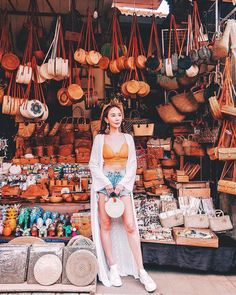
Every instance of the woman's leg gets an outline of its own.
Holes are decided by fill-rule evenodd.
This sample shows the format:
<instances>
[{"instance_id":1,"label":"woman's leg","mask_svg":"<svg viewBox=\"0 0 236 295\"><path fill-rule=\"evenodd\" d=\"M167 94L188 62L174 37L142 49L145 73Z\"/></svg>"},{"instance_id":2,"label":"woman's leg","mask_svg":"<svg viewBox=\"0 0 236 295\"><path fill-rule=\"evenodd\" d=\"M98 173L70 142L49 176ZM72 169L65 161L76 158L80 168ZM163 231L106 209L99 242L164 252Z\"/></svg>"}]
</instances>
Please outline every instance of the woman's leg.
<instances>
[{"instance_id":1,"label":"woman's leg","mask_svg":"<svg viewBox=\"0 0 236 295\"><path fill-rule=\"evenodd\" d=\"M131 197L129 196L122 196L121 199L123 201L125 208L122 218L123 218L124 225L127 233L129 244L135 260L138 268L138 270L143 269L143 263L141 249L139 233L136 229L133 214L133 210L132 206Z\"/></svg>"},{"instance_id":2,"label":"woman's leg","mask_svg":"<svg viewBox=\"0 0 236 295\"><path fill-rule=\"evenodd\" d=\"M105 201L106 195L99 193L98 208L99 212L100 224L100 231L101 239L103 247L109 266L113 265L116 263L113 258L111 248L112 250L112 246L110 234L111 220L109 216L107 214L105 210Z\"/></svg>"}]
</instances>

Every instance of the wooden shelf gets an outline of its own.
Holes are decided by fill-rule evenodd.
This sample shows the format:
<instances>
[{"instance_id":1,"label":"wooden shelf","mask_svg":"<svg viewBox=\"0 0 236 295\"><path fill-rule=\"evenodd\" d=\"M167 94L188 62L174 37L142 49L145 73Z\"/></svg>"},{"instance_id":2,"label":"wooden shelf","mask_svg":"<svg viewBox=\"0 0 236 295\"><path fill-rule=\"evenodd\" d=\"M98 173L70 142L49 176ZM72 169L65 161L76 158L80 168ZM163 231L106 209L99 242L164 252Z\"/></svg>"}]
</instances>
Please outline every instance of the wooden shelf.
<instances>
[{"instance_id":1,"label":"wooden shelf","mask_svg":"<svg viewBox=\"0 0 236 295\"><path fill-rule=\"evenodd\" d=\"M71 202L51 203L31 202L10 202L12 201L6 202L8 201L3 202L2 203L0 199L0 203L1 205L10 204L21 204L22 206L26 206L31 208L35 206L38 206L43 208L46 210L55 210L59 212L60 213L74 213L78 211L89 210L90 210L90 203L89 201L83 202Z\"/></svg>"},{"instance_id":2,"label":"wooden shelf","mask_svg":"<svg viewBox=\"0 0 236 295\"><path fill-rule=\"evenodd\" d=\"M176 244L174 240L170 241L158 240L150 240L142 239L143 238L140 239L141 243L150 243L165 244Z\"/></svg>"},{"instance_id":3,"label":"wooden shelf","mask_svg":"<svg viewBox=\"0 0 236 295\"><path fill-rule=\"evenodd\" d=\"M48 237L44 237L40 238L42 239L46 242L53 242L57 243L58 242L67 243L72 237L73 236L65 237L66 236L62 237L56 237L58 236L53 237L47 236ZM10 241L15 238L15 236L11 236L7 237L3 236L0 236L0 244L3 243L8 243ZM88 237L91 239L92 239L92 237Z\"/></svg>"},{"instance_id":4,"label":"wooden shelf","mask_svg":"<svg viewBox=\"0 0 236 295\"><path fill-rule=\"evenodd\" d=\"M79 287L74 285L54 284L49 286L45 286L37 284L29 284L25 283L19 284L1 284L0 286L0 290L1 294L6 292L20 292L19 295L23 292L53 292L53 294L57 292L60 293L74 292L77 294L84 292L92 294L95 294L96 290L96 283L94 284L83 287Z\"/></svg>"}]
</instances>

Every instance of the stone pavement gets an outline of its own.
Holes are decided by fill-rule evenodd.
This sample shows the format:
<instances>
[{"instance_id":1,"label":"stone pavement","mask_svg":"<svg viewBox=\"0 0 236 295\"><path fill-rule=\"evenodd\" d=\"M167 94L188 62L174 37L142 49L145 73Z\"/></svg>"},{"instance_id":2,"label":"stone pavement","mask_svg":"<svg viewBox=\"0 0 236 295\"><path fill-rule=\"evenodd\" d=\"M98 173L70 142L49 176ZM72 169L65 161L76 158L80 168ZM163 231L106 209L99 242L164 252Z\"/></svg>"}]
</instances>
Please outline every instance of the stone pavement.
<instances>
[{"instance_id":1,"label":"stone pavement","mask_svg":"<svg viewBox=\"0 0 236 295\"><path fill-rule=\"evenodd\" d=\"M236 275L229 275L209 274L191 271L171 270L163 269L162 270L160 266L156 271L154 268L146 268L146 269L158 285L158 291L150 294L156 295L160 294L167 295L236 295ZM149 294L145 290L142 284L137 280L130 276L123 278L123 287L113 287L109 288L105 287L99 282L97 286L97 295L109 295L113 294L126 295L142 295Z\"/></svg>"}]
</instances>

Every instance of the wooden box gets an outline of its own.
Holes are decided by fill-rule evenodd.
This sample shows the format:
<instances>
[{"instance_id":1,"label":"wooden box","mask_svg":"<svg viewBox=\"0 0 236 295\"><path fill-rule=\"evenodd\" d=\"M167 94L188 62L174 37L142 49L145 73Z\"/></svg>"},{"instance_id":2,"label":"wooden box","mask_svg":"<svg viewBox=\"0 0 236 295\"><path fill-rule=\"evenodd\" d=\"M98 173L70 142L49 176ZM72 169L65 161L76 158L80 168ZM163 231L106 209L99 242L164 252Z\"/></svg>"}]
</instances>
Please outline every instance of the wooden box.
<instances>
[{"instance_id":1,"label":"wooden box","mask_svg":"<svg viewBox=\"0 0 236 295\"><path fill-rule=\"evenodd\" d=\"M184 183L189 182L189 176L187 175L177 175L176 180L177 182Z\"/></svg>"},{"instance_id":2,"label":"wooden box","mask_svg":"<svg viewBox=\"0 0 236 295\"><path fill-rule=\"evenodd\" d=\"M5 245L0 245L0 284L17 284L24 283L26 279L27 270L28 262L28 254L30 245L29 244L21 245L17 245L3 244Z\"/></svg>"},{"instance_id":3,"label":"wooden box","mask_svg":"<svg viewBox=\"0 0 236 295\"><path fill-rule=\"evenodd\" d=\"M181 197L182 197L186 196L191 197L210 198L211 192L209 184L209 182L201 181L191 181L191 182L179 184L176 188L178 189L178 196Z\"/></svg>"},{"instance_id":4,"label":"wooden box","mask_svg":"<svg viewBox=\"0 0 236 295\"><path fill-rule=\"evenodd\" d=\"M203 247L208 247L217 248L219 247L219 243L218 238L215 234L214 232L213 232L209 229L198 229L190 228L178 227L174 227L173 230L173 236L175 241L177 245L185 245ZM196 238L182 237L178 235L179 232L183 232L185 230L193 230L191 229L203 232L212 234L213 237L208 239L200 238Z\"/></svg>"},{"instance_id":5,"label":"wooden box","mask_svg":"<svg viewBox=\"0 0 236 295\"><path fill-rule=\"evenodd\" d=\"M174 180L178 182L183 183L189 182L189 177L185 172L184 170L176 170L176 174L172 177L173 179Z\"/></svg>"}]
</instances>

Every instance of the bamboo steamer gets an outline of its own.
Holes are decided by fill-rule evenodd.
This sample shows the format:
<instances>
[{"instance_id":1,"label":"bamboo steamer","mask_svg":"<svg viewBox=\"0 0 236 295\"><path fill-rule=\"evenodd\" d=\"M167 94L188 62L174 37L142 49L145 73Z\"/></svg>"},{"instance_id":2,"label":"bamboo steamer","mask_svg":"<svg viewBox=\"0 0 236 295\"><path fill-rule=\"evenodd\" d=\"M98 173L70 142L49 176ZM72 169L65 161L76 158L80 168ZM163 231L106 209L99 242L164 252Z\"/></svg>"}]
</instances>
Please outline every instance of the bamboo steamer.
<instances>
[{"instance_id":1,"label":"bamboo steamer","mask_svg":"<svg viewBox=\"0 0 236 295\"><path fill-rule=\"evenodd\" d=\"M124 82L121 86L121 92L122 92L124 96L128 97L129 95L129 93L126 88L127 84L127 82Z\"/></svg>"},{"instance_id":2,"label":"bamboo steamer","mask_svg":"<svg viewBox=\"0 0 236 295\"><path fill-rule=\"evenodd\" d=\"M125 67L126 69L130 69L134 70L135 68L135 64L136 66L135 62L135 58L133 57L128 57L125 61Z\"/></svg>"},{"instance_id":3,"label":"bamboo steamer","mask_svg":"<svg viewBox=\"0 0 236 295\"><path fill-rule=\"evenodd\" d=\"M110 61L108 57L104 56L102 57L101 57L98 64L99 68L103 70L107 70L109 66Z\"/></svg>"},{"instance_id":4,"label":"bamboo steamer","mask_svg":"<svg viewBox=\"0 0 236 295\"><path fill-rule=\"evenodd\" d=\"M94 50L89 51L86 55L86 62L90 65L97 65L101 57L100 53Z\"/></svg>"},{"instance_id":5,"label":"bamboo steamer","mask_svg":"<svg viewBox=\"0 0 236 295\"><path fill-rule=\"evenodd\" d=\"M85 64L86 62L86 51L84 49L80 48L78 49L74 52L74 59L78 62L82 64Z\"/></svg>"},{"instance_id":6,"label":"bamboo steamer","mask_svg":"<svg viewBox=\"0 0 236 295\"><path fill-rule=\"evenodd\" d=\"M150 87L148 83L147 85L147 83L143 81L139 81L139 86L140 88L138 92L137 93L138 96L143 97L147 96L148 95L150 91Z\"/></svg>"},{"instance_id":7,"label":"bamboo steamer","mask_svg":"<svg viewBox=\"0 0 236 295\"><path fill-rule=\"evenodd\" d=\"M62 106L71 106L72 104L72 103L69 97L68 93L67 88L60 88L57 93L57 97L59 102Z\"/></svg>"},{"instance_id":8,"label":"bamboo steamer","mask_svg":"<svg viewBox=\"0 0 236 295\"><path fill-rule=\"evenodd\" d=\"M143 55L139 55L136 59L136 66L140 69L145 69L146 65L146 62L147 58Z\"/></svg>"},{"instance_id":9,"label":"bamboo steamer","mask_svg":"<svg viewBox=\"0 0 236 295\"><path fill-rule=\"evenodd\" d=\"M139 90L140 88L139 81L133 80L131 80L127 82L126 88L128 92L128 93L132 94L136 94Z\"/></svg>"},{"instance_id":10,"label":"bamboo steamer","mask_svg":"<svg viewBox=\"0 0 236 295\"><path fill-rule=\"evenodd\" d=\"M69 95L69 97L70 99L78 101L79 100L83 97L84 93L83 90L80 85L73 83L75 84L70 84L68 87L67 91Z\"/></svg>"},{"instance_id":11,"label":"bamboo steamer","mask_svg":"<svg viewBox=\"0 0 236 295\"><path fill-rule=\"evenodd\" d=\"M119 73L120 71L117 66L116 60L111 60L109 66L110 71L115 74Z\"/></svg>"},{"instance_id":12,"label":"bamboo steamer","mask_svg":"<svg viewBox=\"0 0 236 295\"><path fill-rule=\"evenodd\" d=\"M209 102L211 114L212 114L213 118L219 120L217 119L222 119L222 114L220 108L220 106L216 97L217 96L213 96L209 98Z\"/></svg>"},{"instance_id":13,"label":"bamboo steamer","mask_svg":"<svg viewBox=\"0 0 236 295\"><path fill-rule=\"evenodd\" d=\"M126 69L125 64L126 58L127 60L126 56L122 56L120 57L116 60L116 62L117 66L120 71L125 70Z\"/></svg>"}]
</instances>

